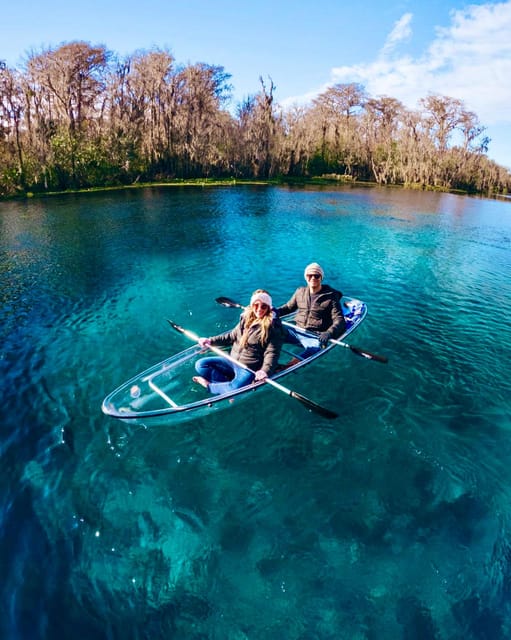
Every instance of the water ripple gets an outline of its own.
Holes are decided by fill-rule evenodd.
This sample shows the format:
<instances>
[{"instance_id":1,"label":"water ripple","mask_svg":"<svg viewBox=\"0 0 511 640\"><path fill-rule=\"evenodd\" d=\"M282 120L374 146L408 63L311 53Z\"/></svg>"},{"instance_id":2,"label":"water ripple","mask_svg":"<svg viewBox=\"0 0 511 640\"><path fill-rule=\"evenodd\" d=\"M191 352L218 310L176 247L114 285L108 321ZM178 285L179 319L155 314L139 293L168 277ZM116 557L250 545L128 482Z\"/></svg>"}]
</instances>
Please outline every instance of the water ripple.
<instances>
[{"instance_id":1,"label":"water ripple","mask_svg":"<svg viewBox=\"0 0 511 640\"><path fill-rule=\"evenodd\" d=\"M511 230L507 204L451 196L380 189L247 188L167 189L47 200L26 204L8 203L2 208L0 254L4 265L0 314L3 343L0 366L4 388L4 424L0 446L3 495L0 512L4 610L0 633L8 638L70 636L79 627L84 637L198 637L317 638L414 637L421 629L425 638L503 637L509 625L509 533L511 396L509 362L511 339L508 287ZM245 302L252 290L263 285L281 305L303 281L303 267L319 260L331 285L367 301L370 315L348 342L390 358L385 366L340 349L285 380L288 386L341 414L330 422L270 387L225 410L181 424L135 426L107 419L100 411L101 400L120 381L190 344L166 326L168 316L201 334L223 331L237 322L238 312L214 304L220 294Z\"/></svg>"}]
</instances>

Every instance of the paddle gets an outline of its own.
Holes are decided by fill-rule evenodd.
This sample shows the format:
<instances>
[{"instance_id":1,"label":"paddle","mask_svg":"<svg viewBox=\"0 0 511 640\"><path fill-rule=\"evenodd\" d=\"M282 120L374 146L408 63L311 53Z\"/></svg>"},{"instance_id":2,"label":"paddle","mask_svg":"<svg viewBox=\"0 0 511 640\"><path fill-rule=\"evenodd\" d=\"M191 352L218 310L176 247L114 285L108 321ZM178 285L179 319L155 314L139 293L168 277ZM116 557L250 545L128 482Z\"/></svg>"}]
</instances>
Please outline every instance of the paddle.
<instances>
[{"instance_id":1,"label":"paddle","mask_svg":"<svg viewBox=\"0 0 511 640\"><path fill-rule=\"evenodd\" d=\"M363 350L357 347L333 338L332 337L329 341L335 344L349 349L356 354L367 359L374 360L381 363L387 363L388 359L387 357L372 353L366 350ZM216 302L225 307L233 307L243 309L246 307L226 297L216 297ZM294 327L295 325L285 321L281 321L285 325Z\"/></svg>"},{"instance_id":2,"label":"paddle","mask_svg":"<svg viewBox=\"0 0 511 640\"><path fill-rule=\"evenodd\" d=\"M326 418L331 419L337 418L338 414L328 409L317 404L308 398L295 391L288 388L275 381L270 378L265 378L264 382L285 393L300 402L308 408ZM208 348L222 357L247 370L252 371L250 368L235 359L224 351L211 345ZM192 340L198 343L199 336L191 331L184 328L168 319L169 324L177 331L184 334Z\"/></svg>"}]
</instances>

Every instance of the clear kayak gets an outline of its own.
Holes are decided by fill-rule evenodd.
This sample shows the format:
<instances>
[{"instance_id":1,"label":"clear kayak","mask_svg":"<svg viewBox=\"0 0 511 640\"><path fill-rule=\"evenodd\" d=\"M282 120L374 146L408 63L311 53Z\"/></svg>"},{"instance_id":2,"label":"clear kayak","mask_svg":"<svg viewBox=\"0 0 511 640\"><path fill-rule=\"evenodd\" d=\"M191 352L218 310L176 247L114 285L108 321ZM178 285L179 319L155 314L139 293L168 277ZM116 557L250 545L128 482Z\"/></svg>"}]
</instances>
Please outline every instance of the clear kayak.
<instances>
[{"instance_id":1,"label":"clear kayak","mask_svg":"<svg viewBox=\"0 0 511 640\"><path fill-rule=\"evenodd\" d=\"M102 403L102 411L106 415L126 421L133 421L148 425L161 418L166 420L178 415L198 416L212 409L229 406L233 399L255 391L266 385L265 381L253 382L247 385L220 395L212 395L204 388L192 382L192 377L196 375L195 362L206 354L204 349L196 344L180 352L169 357L131 378L109 394ZM357 328L364 319L367 313L366 303L354 298L343 298L342 305L346 321L346 331L340 339L330 341L326 347L317 351L305 359L300 357L304 346L287 343L283 345L277 370L270 378L276 385L280 379L322 357L337 346L349 347L361 355L367 355L356 348L342 342L344 338ZM291 327L300 337L312 344L318 339L315 335L296 327L293 322L294 313L281 318L284 326Z\"/></svg>"}]
</instances>

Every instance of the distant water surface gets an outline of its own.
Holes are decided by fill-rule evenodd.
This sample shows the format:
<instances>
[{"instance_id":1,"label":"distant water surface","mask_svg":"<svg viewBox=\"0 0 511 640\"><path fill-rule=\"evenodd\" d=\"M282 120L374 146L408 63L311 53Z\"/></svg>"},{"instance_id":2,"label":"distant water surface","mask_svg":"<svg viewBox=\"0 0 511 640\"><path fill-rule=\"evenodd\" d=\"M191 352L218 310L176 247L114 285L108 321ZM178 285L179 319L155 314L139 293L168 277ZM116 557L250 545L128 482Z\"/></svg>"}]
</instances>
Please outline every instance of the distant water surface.
<instances>
[{"instance_id":1,"label":"distant water surface","mask_svg":"<svg viewBox=\"0 0 511 640\"><path fill-rule=\"evenodd\" d=\"M49 640L77 637L87 640L138 639L301 640L498 639L511 637L511 308L511 208L508 202L378 188L320 188L234 187L226 188L173 188L72 196L0 204L2 430L0 434L0 637L12 640ZM191 343L169 329L165 319L169 317L202 336L233 327L239 312L214 304L220 294L246 304L253 289L264 286L281 305L303 281L303 267L312 260L322 263L328 283L368 302L369 316L348 341L389 358L385 366L341 348L285 380L286 385L341 414L335 422L307 412L301 404L268 387L221 412L164 427L135 427L109 419L99 411L103 397L127 378Z\"/></svg>"}]
</instances>

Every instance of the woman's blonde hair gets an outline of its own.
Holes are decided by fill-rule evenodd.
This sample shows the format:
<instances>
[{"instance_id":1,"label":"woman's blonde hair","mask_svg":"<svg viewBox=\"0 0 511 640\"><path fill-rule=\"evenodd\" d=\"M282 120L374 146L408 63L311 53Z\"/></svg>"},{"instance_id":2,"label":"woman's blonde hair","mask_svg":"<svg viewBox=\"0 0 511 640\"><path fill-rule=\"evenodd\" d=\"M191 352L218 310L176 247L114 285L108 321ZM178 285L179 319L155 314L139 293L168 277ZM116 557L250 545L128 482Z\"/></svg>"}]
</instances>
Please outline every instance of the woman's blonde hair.
<instances>
[{"instance_id":1,"label":"woman's blonde hair","mask_svg":"<svg viewBox=\"0 0 511 640\"><path fill-rule=\"evenodd\" d=\"M266 344L268 340L271 327L273 320L273 313L271 307L269 307L267 313L263 318L259 319L255 314L253 307L250 305L244 310L243 317L245 322L244 326L243 335L239 345L242 347L246 346L248 339L248 331L253 324L257 322L261 327L261 338L260 340L262 345ZM252 296L263 293L269 295L268 291L262 289L258 289L253 292Z\"/></svg>"}]
</instances>

